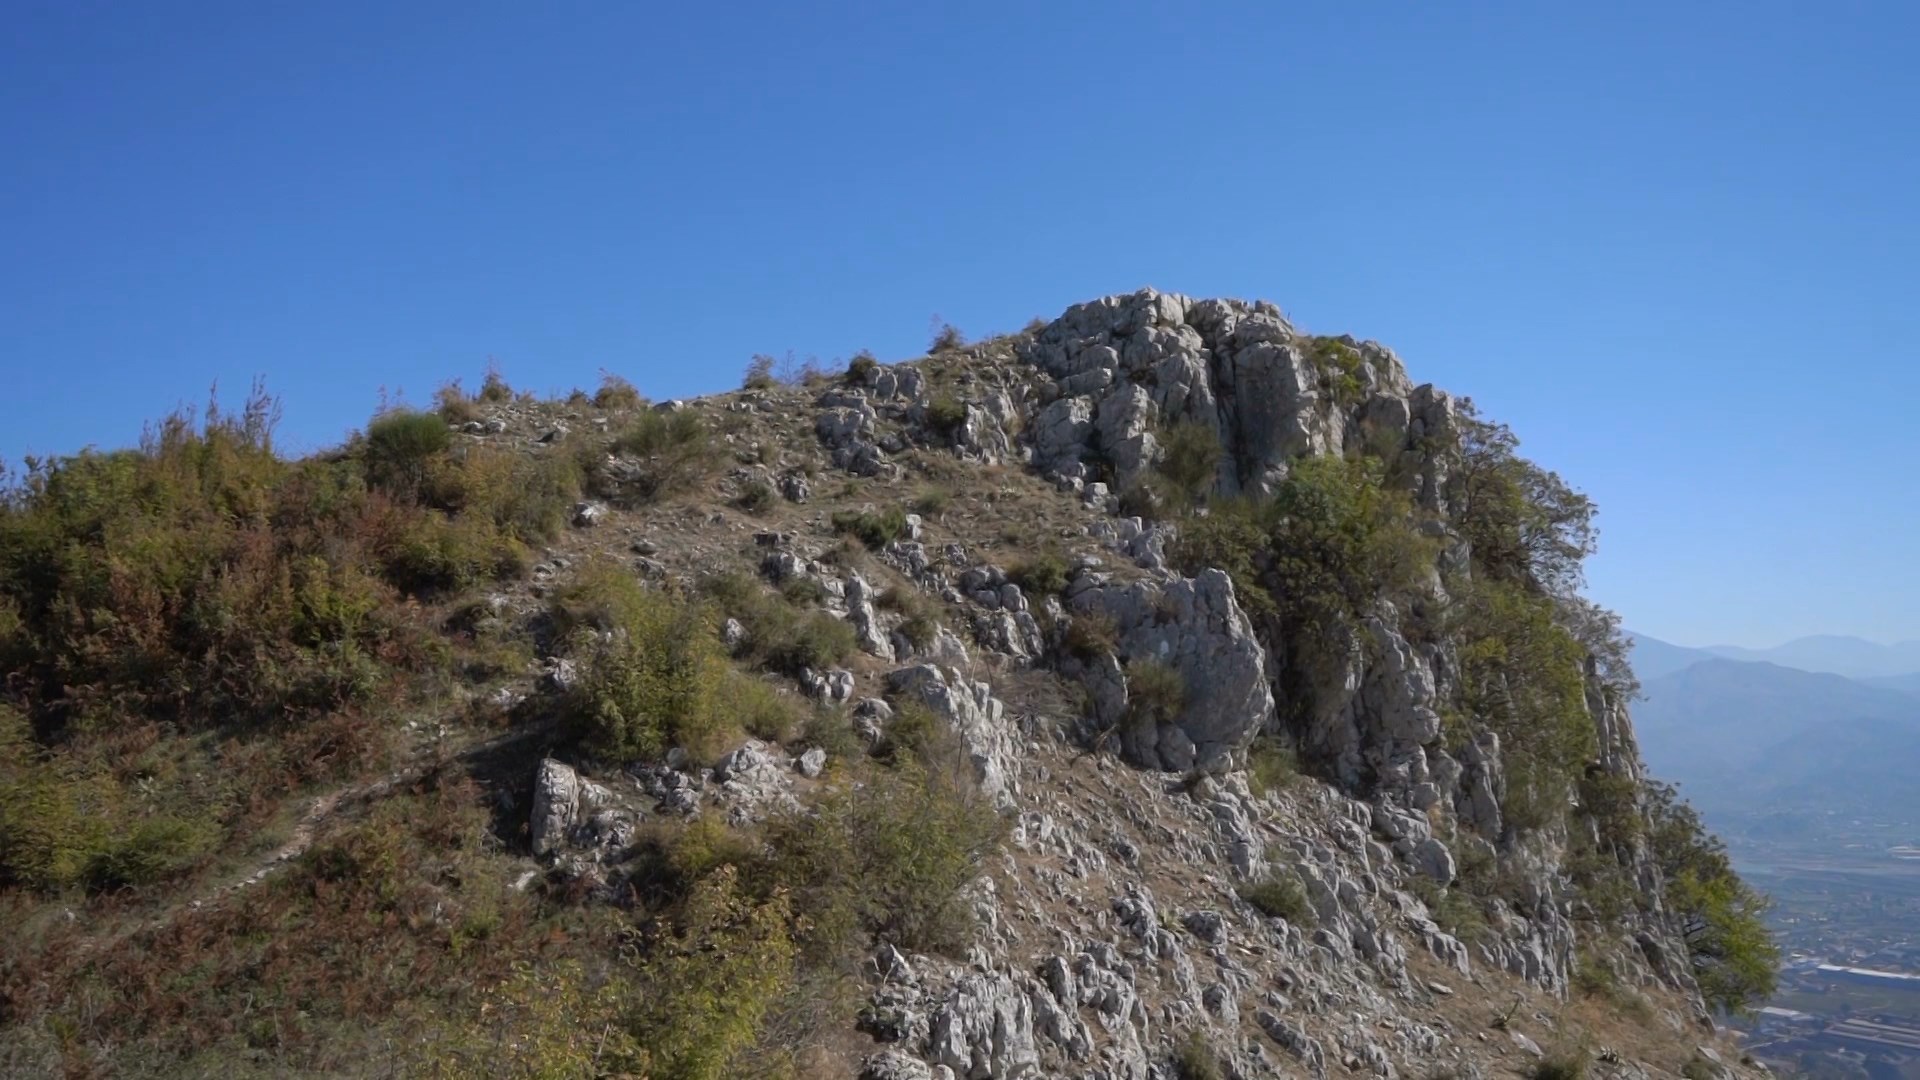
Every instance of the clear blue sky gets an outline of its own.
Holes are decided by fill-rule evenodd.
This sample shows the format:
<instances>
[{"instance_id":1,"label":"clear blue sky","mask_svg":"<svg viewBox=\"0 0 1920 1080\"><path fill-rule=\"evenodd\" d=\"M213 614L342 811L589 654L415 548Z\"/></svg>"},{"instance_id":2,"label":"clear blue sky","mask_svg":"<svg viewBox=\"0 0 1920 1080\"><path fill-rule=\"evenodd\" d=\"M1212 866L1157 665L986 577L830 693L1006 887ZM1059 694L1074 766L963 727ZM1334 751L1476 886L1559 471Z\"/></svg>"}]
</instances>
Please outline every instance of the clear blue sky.
<instances>
[{"instance_id":1,"label":"clear blue sky","mask_svg":"<svg viewBox=\"0 0 1920 1080\"><path fill-rule=\"evenodd\" d=\"M1371 336L1398 348L1415 376L1472 396L1602 505L1604 537L1592 590L1640 630L1678 642L1764 645L1809 631L1920 638L1920 457L1909 417L1919 393L1919 5L1842 3L1188 5L1047 2L1009 4L11 4L0 49L0 357L9 408L0 457L131 442L145 419L261 373L286 401L285 442L313 449L363 423L384 387L421 402L448 376L476 378L492 355L515 384L560 391L618 370L657 398L729 387L752 352L911 355L937 312L972 333L1010 329L1081 299L1148 285L1195 294L1272 298L1309 329Z\"/></svg>"}]
</instances>

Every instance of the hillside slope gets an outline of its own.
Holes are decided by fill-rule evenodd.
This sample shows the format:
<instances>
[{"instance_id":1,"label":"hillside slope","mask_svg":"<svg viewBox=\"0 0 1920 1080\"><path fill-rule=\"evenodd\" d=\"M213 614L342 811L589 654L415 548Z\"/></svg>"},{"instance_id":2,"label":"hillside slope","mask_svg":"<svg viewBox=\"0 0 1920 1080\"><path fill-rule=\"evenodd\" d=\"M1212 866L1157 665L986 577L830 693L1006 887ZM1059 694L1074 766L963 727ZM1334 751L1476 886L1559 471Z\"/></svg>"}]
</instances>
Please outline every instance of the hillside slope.
<instances>
[{"instance_id":1,"label":"hillside slope","mask_svg":"<svg viewBox=\"0 0 1920 1080\"><path fill-rule=\"evenodd\" d=\"M1575 596L1592 506L1517 455L1513 439L1370 343L1300 334L1272 306L1144 292L1084 304L1031 331L889 367L858 357L846 372L649 407L618 381L564 403L515 398L498 379L428 415L383 416L342 452L295 464L271 457L267 408L173 427L141 451L47 464L14 489L0 531L13 753L0 773L9 938L0 961L0 1064L11 1074L858 1076L868 1078L1328 1076L1736 1075L1708 1008L1752 1001L1771 979L1753 905L1696 819L1648 785L1624 702L1632 688L1615 624Z\"/></svg>"}]
</instances>

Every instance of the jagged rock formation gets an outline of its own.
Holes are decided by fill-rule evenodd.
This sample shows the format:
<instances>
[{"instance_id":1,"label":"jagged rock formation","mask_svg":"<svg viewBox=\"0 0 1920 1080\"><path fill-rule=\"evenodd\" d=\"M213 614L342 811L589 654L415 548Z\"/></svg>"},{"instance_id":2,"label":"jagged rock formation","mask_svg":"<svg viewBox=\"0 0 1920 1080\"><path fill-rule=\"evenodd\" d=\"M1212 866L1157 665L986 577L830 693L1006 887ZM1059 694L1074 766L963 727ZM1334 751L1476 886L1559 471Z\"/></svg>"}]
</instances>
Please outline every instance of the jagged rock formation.
<instances>
[{"instance_id":1,"label":"jagged rock formation","mask_svg":"<svg viewBox=\"0 0 1920 1080\"><path fill-rule=\"evenodd\" d=\"M883 1042L858 1073L869 1078L1066 1076L1122 1080L1168 1077L1171 1047L1198 1030L1233 1076L1483 1074L1582 1038L1530 1011L1489 1043L1470 1015L1516 993L1565 1000L1576 962L1601 963L1629 988L1684 1004L1694 992L1683 947L1659 915L1662 884L1645 851L1626 844L1617 869L1648 902L1623 936L1576 924L1567 826L1517 830L1509 814L1509 753L1490 729L1454 737L1443 720L1461 669L1451 641L1409 631L1415 609L1449 600L1437 570L1413 598L1376 597L1327 671L1286 679L1290 648L1251 618L1223 569L1182 574L1168 562L1178 526L1115 515L1120 496L1152 476L1168 424L1204 424L1221 444L1214 495L1272 496L1304 457L1370 454L1390 464L1412 502L1433 524L1441 569L1457 573L1470 554L1449 520L1461 413L1449 394L1411 381L1393 352L1372 342L1304 336L1270 304L1203 300L1147 291L1080 304L1037 332L948 359L943 369L877 366L814 397L811 429L831 466L859 478L898 479L916 449L949 451L968 463L1023 463L1067 495L1083 545L1060 596L1031 597L958 526L913 525L878 552L886 567L945 607L935 643L914 646L861 572L839 574L790 536L770 541L762 570L776 582L810 575L827 582L828 608L847 619L888 698L927 706L957 733L980 789L1014 822L1010 854L972 895L982 932L965 963L882 950L861 1028ZM1643 774L1624 701L1589 667L1585 698L1595 735L1593 768L1635 784ZM766 801L756 790L818 775L819 761L743 769L732 760L677 781L725 807ZM1004 676L1035 667L1083 688L1083 716L1049 716L1002 701ZM1255 740L1278 735L1297 746L1323 777L1256 794L1245 772ZM1134 723L1129 685L1147 662L1175 671L1187 691L1176 713ZM885 699L858 696L853 676L815 695L848 708L867 743L880 742L894 712ZM1436 908L1468 870L1504 881L1481 926ZM1244 898L1248 884L1289 881L1305 902L1291 917L1264 914ZM1656 1013L1654 1038L1687 1042L1704 1015L1697 1002ZM698 813L701 803L655 781L656 812ZM1090 618L1111 626L1110 640L1076 648L1070 628ZM537 824L536 851L566 830ZM1612 1076L1653 1075L1621 1057ZM535 807L568 804L562 784ZM756 777L744 793L726 775Z\"/></svg>"}]
</instances>

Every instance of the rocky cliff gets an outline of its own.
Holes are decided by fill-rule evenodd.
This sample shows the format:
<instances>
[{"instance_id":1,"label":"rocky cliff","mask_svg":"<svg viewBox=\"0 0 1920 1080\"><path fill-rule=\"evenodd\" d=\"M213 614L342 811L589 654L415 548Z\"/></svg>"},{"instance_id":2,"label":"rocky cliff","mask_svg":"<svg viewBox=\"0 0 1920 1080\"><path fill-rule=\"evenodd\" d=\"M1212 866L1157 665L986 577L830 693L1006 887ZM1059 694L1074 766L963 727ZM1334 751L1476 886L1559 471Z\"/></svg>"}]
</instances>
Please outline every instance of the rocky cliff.
<instances>
[{"instance_id":1,"label":"rocky cliff","mask_svg":"<svg viewBox=\"0 0 1920 1080\"><path fill-rule=\"evenodd\" d=\"M889 366L872 361L690 402L639 403L628 386L554 403L492 392L448 399L452 442L410 473L405 495L455 523L477 503L476 486L438 495L432 470L498 468L528 488L577 463L582 499L536 556L457 576L455 541L380 557L409 573L407 619L438 603L479 729L408 725L415 765L317 800L294 840L253 876L119 930L252 1003L286 957L221 966L177 945L217 918L243 936L307 924L356 879L389 875L354 917L457 967L475 909L516 967L447 999L478 1018L466 1026L399 1010L398 1032L349 1009L340 1024L385 1031L394 1070L486 1075L576 1075L621 1066L664 1076L839 1075L867 1080L1329 1076L1739 1075L1702 996L1700 922L1674 907L1627 705L1632 691L1608 620L1576 595L1592 509L1462 401L1411 378L1394 352L1369 341L1304 334L1271 305L1143 291L1081 304L1027 331ZM93 1058L62 1041L89 980L120 978L96 944L36 953L46 978L6 982L11 1065L99 1069L135 1045L196 1069L155 1005L99 1035ZM341 816L395 794L464 761L490 815L488 854L426 879ZM319 1006L305 999L265 1028L221 1014L210 1047L250 1039L247 1060L355 1072L370 1062L299 1025ZM300 592L301 649L320 650L341 614ZM402 499L367 442L340 455L385 501ZM432 844L466 843L434 794ZM301 914L251 915L259 895L298 896ZM549 923L593 944L561 964ZM496 656L526 647L524 671Z\"/></svg>"},{"instance_id":2,"label":"rocky cliff","mask_svg":"<svg viewBox=\"0 0 1920 1080\"><path fill-rule=\"evenodd\" d=\"M1616 1075L1658 1075L1689 1060L1711 1031L1646 846L1583 813L1574 784L1536 825L1508 821L1509 765L1499 732L1459 712L1460 644L1427 615L1473 576L1470 542L1455 524L1462 418L1454 397L1411 380L1393 352L1372 342L1304 336L1270 304L1201 300L1149 290L1078 305L1036 331L908 365L866 367L810 398L819 447L836 470L901 485L916 454L950 454L968 465L947 473L954 488L999 482L1008 467L1038 475L1064 566L1057 589L1026 589L966 516L914 517L877 557L939 605L939 638L916 645L872 608L873 585L833 564L829 536L763 536L777 580L816 580L830 610L855 625L876 691L819 689L860 716L890 717L889 697L925 703L961 737L979 783L1012 823L1006 853L970 889L981 932L963 957L878 955L861 1029L882 1042L860 1073L869 1078L1066 1076L1139 1079L1168 1075L1182 1041L1203 1040L1229 1076L1526 1072L1547 1045L1596 1053ZM1271 500L1305 459L1380 460L1434 546L1433 562L1409 591L1378 589L1314 671L1279 622L1248 613L1226 568L1179 564L1180 517L1127 512L1147 500L1172 427L1202 428L1220 447L1201 500ZM1642 773L1623 696L1591 663L1571 672L1588 729L1582 766L1635 785ZM1640 898L1631 915L1595 921L1568 867L1581 829ZM1578 967L1596 965L1648 1023L1613 1027L1564 1012ZM1078 691L1039 709L1006 705L1000 686L1043 675ZM1297 754L1308 774L1277 785L1249 779L1263 746ZM1285 916L1248 901L1250 882L1296 883L1305 905ZM791 492L805 449L734 476ZM1140 709L1144 666L1171 672L1182 690L1167 707ZM1600 1040L1618 1030L1643 1054L1664 1043L1664 1061L1638 1060ZM745 393L733 409L791 409L793 397ZM714 773L707 799L738 813L741 796Z\"/></svg>"}]
</instances>

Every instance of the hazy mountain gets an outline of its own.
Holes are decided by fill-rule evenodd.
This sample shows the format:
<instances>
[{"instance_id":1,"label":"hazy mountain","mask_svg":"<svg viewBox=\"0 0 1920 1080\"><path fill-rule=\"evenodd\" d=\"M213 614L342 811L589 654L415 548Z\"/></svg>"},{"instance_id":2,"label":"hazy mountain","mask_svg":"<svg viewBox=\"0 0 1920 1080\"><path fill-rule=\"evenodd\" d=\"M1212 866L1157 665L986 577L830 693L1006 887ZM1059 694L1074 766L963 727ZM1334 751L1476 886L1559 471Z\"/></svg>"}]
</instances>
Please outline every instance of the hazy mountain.
<instances>
[{"instance_id":1,"label":"hazy mountain","mask_svg":"<svg viewBox=\"0 0 1920 1080\"><path fill-rule=\"evenodd\" d=\"M1854 677L1898 676L1920 672L1920 640L1886 645L1855 637L1835 635L1815 635L1796 639L1769 649L1753 649L1736 646L1710 646L1702 651L1730 659L1766 662L1813 672L1822 672Z\"/></svg>"},{"instance_id":2,"label":"hazy mountain","mask_svg":"<svg viewBox=\"0 0 1920 1080\"><path fill-rule=\"evenodd\" d=\"M1679 782L1704 810L1745 811L1770 803L1856 807L1878 805L1904 798L1920 765L1920 697L1888 687L1868 685L1833 674L1802 671L1770 663L1711 659L1643 681L1646 699L1634 710L1644 756L1656 775Z\"/></svg>"},{"instance_id":3,"label":"hazy mountain","mask_svg":"<svg viewBox=\"0 0 1920 1080\"><path fill-rule=\"evenodd\" d=\"M1856 680L1867 685L1903 692L1920 696L1920 672L1904 675L1867 677Z\"/></svg>"},{"instance_id":4,"label":"hazy mountain","mask_svg":"<svg viewBox=\"0 0 1920 1080\"><path fill-rule=\"evenodd\" d=\"M1679 671L1703 661L1716 659L1716 655L1703 649L1679 646L1628 630L1627 636L1631 644L1630 662L1636 675L1643 680L1653 679Z\"/></svg>"}]
</instances>

